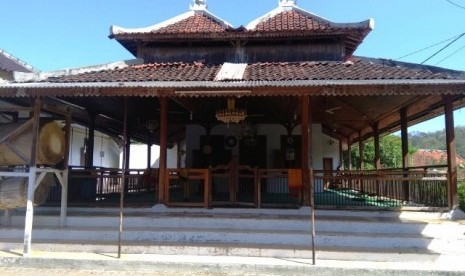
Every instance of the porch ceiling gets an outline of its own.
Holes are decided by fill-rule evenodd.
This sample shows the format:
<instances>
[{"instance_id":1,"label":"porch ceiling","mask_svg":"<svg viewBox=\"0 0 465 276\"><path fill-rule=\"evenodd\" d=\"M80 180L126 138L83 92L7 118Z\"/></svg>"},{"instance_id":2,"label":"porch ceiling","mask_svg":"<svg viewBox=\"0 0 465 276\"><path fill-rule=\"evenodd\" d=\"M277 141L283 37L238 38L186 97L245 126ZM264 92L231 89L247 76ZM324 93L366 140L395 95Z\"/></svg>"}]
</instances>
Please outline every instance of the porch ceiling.
<instances>
[{"instance_id":1,"label":"porch ceiling","mask_svg":"<svg viewBox=\"0 0 465 276\"><path fill-rule=\"evenodd\" d=\"M400 108L406 108L410 124L420 122L443 113L443 97L439 95L420 96L416 95L398 95L394 96L313 96L311 103L312 119L314 123L321 123L326 134L345 143L348 138L356 142L361 134L362 140L372 137L372 124L377 123L381 133L396 131L400 128ZM96 129L113 136L122 135L124 97L42 97L45 108L64 111L68 109L72 112L74 121L87 126L94 116ZM171 146L185 137L185 124L199 124L208 129L219 123L215 118L215 110L226 108L226 97L203 97L199 98L179 97L170 97L168 101L168 142ZM294 96L272 96L268 97L250 96L236 97L236 106L247 110L247 122L251 124L282 124L289 130L299 125L300 119L300 97ZM132 139L142 142L147 142L149 138L155 143L159 142L159 127L150 133L146 126L148 121L160 122L160 105L157 97L128 97L128 118L129 134ZM30 106L30 98L7 98L9 102L25 106ZM453 95L455 109L465 106L465 95Z\"/></svg>"}]
</instances>

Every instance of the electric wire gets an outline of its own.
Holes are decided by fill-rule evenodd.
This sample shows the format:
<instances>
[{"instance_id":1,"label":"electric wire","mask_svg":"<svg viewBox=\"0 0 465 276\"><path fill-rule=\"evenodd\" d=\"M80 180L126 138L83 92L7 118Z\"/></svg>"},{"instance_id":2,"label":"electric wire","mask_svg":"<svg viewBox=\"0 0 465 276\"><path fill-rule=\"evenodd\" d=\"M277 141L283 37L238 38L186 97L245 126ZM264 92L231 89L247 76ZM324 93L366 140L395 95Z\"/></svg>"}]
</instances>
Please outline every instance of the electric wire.
<instances>
[{"instance_id":1,"label":"electric wire","mask_svg":"<svg viewBox=\"0 0 465 276\"><path fill-rule=\"evenodd\" d=\"M463 46L452 53L435 64L436 65L437 65L448 59L462 50L465 49L465 45Z\"/></svg>"},{"instance_id":2,"label":"electric wire","mask_svg":"<svg viewBox=\"0 0 465 276\"><path fill-rule=\"evenodd\" d=\"M457 7L465 10L465 6L462 6L456 3L451 0L445 0L448 2L453 5Z\"/></svg>"},{"instance_id":3,"label":"electric wire","mask_svg":"<svg viewBox=\"0 0 465 276\"><path fill-rule=\"evenodd\" d=\"M465 33L463 33L456 38L445 46L436 52L428 58L421 63L419 64L423 64L441 52L450 46L458 40L465 35Z\"/></svg>"},{"instance_id":4,"label":"electric wire","mask_svg":"<svg viewBox=\"0 0 465 276\"><path fill-rule=\"evenodd\" d=\"M455 36L454 36L447 39L434 44L418 50L400 57L395 59L396 61L410 56L426 50L432 48L436 46L444 43L457 38L461 35L463 35L464 34L460 34Z\"/></svg>"}]
</instances>

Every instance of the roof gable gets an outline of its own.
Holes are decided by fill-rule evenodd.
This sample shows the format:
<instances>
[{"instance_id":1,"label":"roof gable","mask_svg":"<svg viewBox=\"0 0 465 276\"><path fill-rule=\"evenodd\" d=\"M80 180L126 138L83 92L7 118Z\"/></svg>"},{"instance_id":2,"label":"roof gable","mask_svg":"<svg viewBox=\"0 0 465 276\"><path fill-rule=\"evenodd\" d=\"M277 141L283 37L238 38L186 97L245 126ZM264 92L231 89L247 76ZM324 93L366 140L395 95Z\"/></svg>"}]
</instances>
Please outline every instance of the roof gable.
<instances>
[{"instance_id":1,"label":"roof gable","mask_svg":"<svg viewBox=\"0 0 465 276\"><path fill-rule=\"evenodd\" d=\"M294 2L289 3L285 1L285 4L280 4L280 6L273 10L249 23L246 27L249 31L308 31L336 29L366 29L371 30L374 26L374 22L372 19L357 23L336 23L307 11L296 6Z\"/></svg>"},{"instance_id":2,"label":"roof gable","mask_svg":"<svg viewBox=\"0 0 465 276\"><path fill-rule=\"evenodd\" d=\"M170 25L153 31L155 33L165 34L188 33L211 33L224 32L227 27L223 24L221 24L217 21L211 17L204 13L194 13L194 15Z\"/></svg>"},{"instance_id":3,"label":"roof gable","mask_svg":"<svg viewBox=\"0 0 465 276\"><path fill-rule=\"evenodd\" d=\"M110 37L114 37L118 38L118 36L128 34L168 34L191 33L214 33L223 32L233 27L224 20L214 15L204 8L200 8L196 7L187 12L155 25L144 28L124 28L116 26L112 26L110 30Z\"/></svg>"},{"instance_id":4,"label":"roof gable","mask_svg":"<svg viewBox=\"0 0 465 276\"><path fill-rule=\"evenodd\" d=\"M305 15L294 10L289 11L284 11L274 16L261 21L255 26L254 26L253 30L258 31L296 31L323 30L331 28L330 24L327 22L318 21L311 17L305 16Z\"/></svg>"},{"instance_id":5,"label":"roof gable","mask_svg":"<svg viewBox=\"0 0 465 276\"><path fill-rule=\"evenodd\" d=\"M2 50L0 50L0 70L10 72L25 72L27 73L32 72L36 72L39 70L37 70L31 66L15 57L9 54Z\"/></svg>"}]
</instances>

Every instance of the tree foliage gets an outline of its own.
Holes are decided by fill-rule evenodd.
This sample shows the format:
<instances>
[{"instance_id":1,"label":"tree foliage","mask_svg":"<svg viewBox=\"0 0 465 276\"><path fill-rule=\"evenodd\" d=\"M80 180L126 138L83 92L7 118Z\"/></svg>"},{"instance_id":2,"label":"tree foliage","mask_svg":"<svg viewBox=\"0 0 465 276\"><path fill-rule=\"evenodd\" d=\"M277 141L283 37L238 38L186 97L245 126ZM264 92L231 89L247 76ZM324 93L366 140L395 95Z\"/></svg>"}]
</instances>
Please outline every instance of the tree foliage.
<instances>
[{"instance_id":1,"label":"tree foliage","mask_svg":"<svg viewBox=\"0 0 465 276\"><path fill-rule=\"evenodd\" d=\"M382 168L402 168L402 144L401 139L399 136L391 134L380 138L380 162ZM362 169L369 170L376 168L374 164L375 153L374 140L369 141L364 143L364 157L363 155L364 168ZM352 163L352 168L357 168L359 163L360 157L358 146L358 144L354 144L351 149ZM417 149L411 145L409 145L409 152L410 154L414 153ZM346 168L348 165L347 155L346 154L345 163Z\"/></svg>"},{"instance_id":2,"label":"tree foliage","mask_svg":"<svg viewBox=\"0 0 465 276\"><path fill-rule=\"evenodd\" d=\"M382 137L380 140L380 159L382 168L398 168L402 167L402 148L401 138L397 135L392 134ZM418 149L429 149L446 150L446 139L445 130L430 133L416 132L409 134L409 154L413 154ZM374 143L372 139L364 143L364 169L374 169ZM465 157L465 126L455 127L455 137L457 152L458 155ZM353 144L351 149L352 159L352 168L358 168L359 161L360 157L359 153L358 144ZM345 154L344 163L347 168L348 165L347 154Z\"/></svg>"}]
</instances>

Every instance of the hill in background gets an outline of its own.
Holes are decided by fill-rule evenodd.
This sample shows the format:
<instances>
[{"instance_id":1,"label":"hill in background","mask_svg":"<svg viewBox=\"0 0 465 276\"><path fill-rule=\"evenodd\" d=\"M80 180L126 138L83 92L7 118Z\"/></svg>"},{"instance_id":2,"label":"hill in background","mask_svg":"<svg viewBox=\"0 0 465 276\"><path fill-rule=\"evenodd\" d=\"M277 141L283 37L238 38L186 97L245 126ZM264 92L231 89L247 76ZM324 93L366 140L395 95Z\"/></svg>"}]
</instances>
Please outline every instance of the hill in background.
<instances>
[{"instance_id":1,"label":"hill in background","mask_svg":"<svg viewBox=\"0 0 465 276\"><path fill-rule=\"evenodd\" d=\"M446 143L445 130L441 130L443 131L438 131L429 133L419 132L413 132L409 134L409 141L413 147L419 149L442 150L446 150ZM465 126L460 126L455 128L457 154L465 158Z\"/></svg>"}]
</instances>

